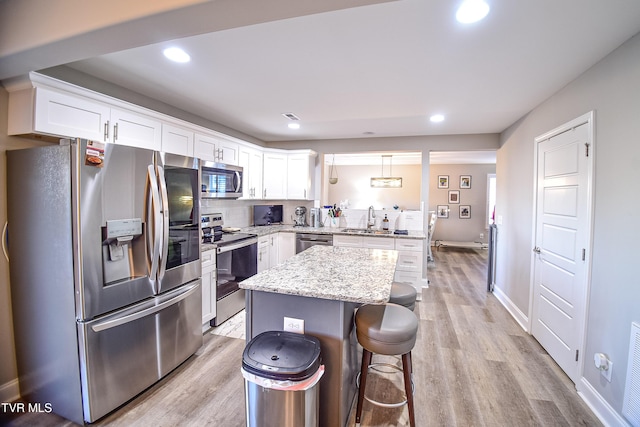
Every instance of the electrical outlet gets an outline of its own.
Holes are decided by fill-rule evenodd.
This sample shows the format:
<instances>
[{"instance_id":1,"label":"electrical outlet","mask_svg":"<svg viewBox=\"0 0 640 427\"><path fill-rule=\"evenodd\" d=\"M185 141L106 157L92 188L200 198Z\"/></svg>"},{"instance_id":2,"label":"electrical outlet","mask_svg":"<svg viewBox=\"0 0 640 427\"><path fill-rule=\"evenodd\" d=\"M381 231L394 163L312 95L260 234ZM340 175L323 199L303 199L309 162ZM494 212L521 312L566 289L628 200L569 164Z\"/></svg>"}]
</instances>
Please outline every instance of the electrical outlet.
<instances>
[{"instance_id":1,"label":"electrical outlet","mask_svg":"<svg viewBox=\"0 0 640 427\"><path fill-rule=\"evenodd\" d=\"M289 318L291 317L284 317L284 325L283 330L285 331L297 333L304 334L304 319Z\"/></svg>"},{"instance_id":2,"label":"electrical outlet","mask_svg":"<svg viewBox=\"0 0 640 427\"><path fill-rule=\"evenodd\" d=\"M484 233L480 233L480 239L484 239Z\"/></svg>"}]
</instances>

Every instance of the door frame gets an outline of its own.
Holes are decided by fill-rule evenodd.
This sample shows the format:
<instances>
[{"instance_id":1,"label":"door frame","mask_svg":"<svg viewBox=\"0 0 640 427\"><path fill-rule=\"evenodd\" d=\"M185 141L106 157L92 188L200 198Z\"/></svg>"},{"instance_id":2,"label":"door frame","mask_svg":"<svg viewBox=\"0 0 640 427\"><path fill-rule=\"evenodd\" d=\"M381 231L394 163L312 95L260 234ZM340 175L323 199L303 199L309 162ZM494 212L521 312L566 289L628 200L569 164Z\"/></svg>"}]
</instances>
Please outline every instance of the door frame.
<instances>
[{"instance_id":1,"label":"door frame","mask_svg":"<svg viewBox=\"0 0 640 427\"><path fill-rule=\"evenodd\" d=\"M528 327L528 333L532 335L534 316L533 312L535 293L536 255L533 251L536 245L537 228L538 220L537 216L538 206L538 149L539 143L584 124L588 124L588 136L589 150L587 172L587 237L585 260L585 290L579 329L580 329L578 345L579 356L577 370L574 374L566 373L577 387L584 371L586 335L587 331L587 316L588 312L591 282L593 243L594 214L595 170L595 111L593 110L578 117L534 138L533 201L530 267L530 283Z\"/></svg>"}]
</instances>

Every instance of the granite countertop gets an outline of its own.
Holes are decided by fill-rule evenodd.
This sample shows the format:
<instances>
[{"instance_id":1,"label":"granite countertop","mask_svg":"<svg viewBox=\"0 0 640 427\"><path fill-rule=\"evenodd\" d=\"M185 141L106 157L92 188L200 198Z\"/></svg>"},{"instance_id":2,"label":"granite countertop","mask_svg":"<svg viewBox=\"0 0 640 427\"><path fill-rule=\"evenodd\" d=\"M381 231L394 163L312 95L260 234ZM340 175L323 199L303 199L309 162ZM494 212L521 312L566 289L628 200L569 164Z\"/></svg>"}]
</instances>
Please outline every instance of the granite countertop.
<instances>
[{"instance_id":1,"label":"granite countertop","mask_svg":"<svg viewBox=\"0 0 640 427\"><path fill-rule=\"evenodd\" d=\"M388 302L398 254L396 250L388 250L323 246L311 247L280 264L240 282L239 287L243 289L350 302L378 304Z\"/></svg>"},{"instance_id":2,"label":"granite countertop","mask_svg":"<svg viewBox=\"0 0 640 427\"><path fill-rule=\"evenodd\" d=\"M327 227L322 227L318 228L309 226L296 226L289 224L276 224L278 225L257 226L243 227L241 232L257 234L259 237L279 232L291 232L302 233L325 234L355 235L360 236L404 238L415 239L426 239L426 236L424 232L420 230L409 230L407 235L400 235L391 233L387 234L360 233L351 231L343 231L346 227L335 228Z\"/></svg>"}]
</instances>

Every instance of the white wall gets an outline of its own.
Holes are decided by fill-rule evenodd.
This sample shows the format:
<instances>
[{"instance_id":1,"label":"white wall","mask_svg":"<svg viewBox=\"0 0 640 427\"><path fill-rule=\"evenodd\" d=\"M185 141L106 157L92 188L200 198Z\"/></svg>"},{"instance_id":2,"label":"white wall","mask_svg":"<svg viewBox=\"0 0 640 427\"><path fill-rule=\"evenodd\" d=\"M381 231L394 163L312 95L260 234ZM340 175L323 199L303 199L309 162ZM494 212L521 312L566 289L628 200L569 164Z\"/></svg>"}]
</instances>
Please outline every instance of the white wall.
<instances>
[{"instance_id":1,"label":"white wall","mask_svg":"<svg viewBox=\"0 0 640 427\"><path fill-rule=\"evenodd\" d=\"M640 177L640 34L635 36L563 89L540 105L503 133L497 157L497 216L502 216L503 224L498 226L498 255L497 286L525 315L529 313L532 231L534 138L539 135L589 111L595 110L595 203L593 237L591 289L589 299L583 381L576 386L584 392L594 391L593 398L614 411L613 417L621 414L626 372L631 321L640 322L640 280L635 267L638 261L640 234L638 184ZM606 353L614 363L611 384L603 379L591 360L596 352Z\"/></svg>"},{"instance_id":2,"label":"white wall","mask_svg":"<svg viewBox=\"0 0 640 427\"><path fill-rule=\"evenodd\" d=\"M356 209L365 209L372 205L377 210L384 209L391 210L395 204L401 209L420 210L420 195L422 176L421 165L395 165L392 169L392 176L404 178L402 188L371 188L369 178L381 176L381 167L369 165L336 165L339 181L335 184L329 184L326 178L322 184L328 186L327 199L323 204L335 204L339 205L341 201L349 199L350 207ZM390 175L388 162L384 169L385 177Z\"/></svg>"},{"instance_id":3,"label":"white wall","mask_svg":"<svg viewBox=\"0 0 640 427\"><path fill-rule=\"evenodd\" d=\"M430 166L429 195L429 211L435 211L438 205L449 205L449 218L438 218L432 238L433 245L438 240L444 240L472 242L488 242L487 193L487 174L495 173L496 165L468 164L455 164L451 165L435 164ZM471 219L459 219L459 209L460 205L469 205L471 209ZM471 175L471 189L460 189L459 182L460 175ZM449 189L438 188L438 175L449 175ZM450 191L460 191L460 203L454 204L448 202L448 192ZM483 237L479 237L482 232Z\"/></svg>"}]
</instances>

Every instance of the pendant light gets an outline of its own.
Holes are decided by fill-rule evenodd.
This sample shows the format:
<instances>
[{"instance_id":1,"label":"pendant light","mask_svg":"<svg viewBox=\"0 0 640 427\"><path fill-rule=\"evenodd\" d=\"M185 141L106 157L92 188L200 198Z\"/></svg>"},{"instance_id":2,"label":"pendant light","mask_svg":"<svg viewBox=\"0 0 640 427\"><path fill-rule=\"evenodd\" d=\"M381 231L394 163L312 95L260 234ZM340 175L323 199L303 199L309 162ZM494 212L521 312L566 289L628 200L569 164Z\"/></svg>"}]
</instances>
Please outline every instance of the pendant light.
<instances>
[{"instance_id":1,"label":"pendant light","mask_svg":"<svg viewBox=\"0 0 640 427\"><path fill-rule=\"evenodd\" d=\"M338 181L338 177L337 170L335 166L335 154L333 154L332 164L331 165L329 171L329 183L332 184L336 184Z\"/></svg>"},{"instance_id":2,"label":"pendant light","mask_svg":"<svg viewBox=\"0 0 640 427\"><path fill-rule=\"evenodd\" d=\"M392 177L392 155L382 155L381 158L382 165L381 166L381 177L372 177L370 180L370 186L374 188L402 188L402 177ZM389 166L390 172L389 177L385 177L384 170L384 161L385 157L389 157Z\"/></svg>"}]
</instances>

